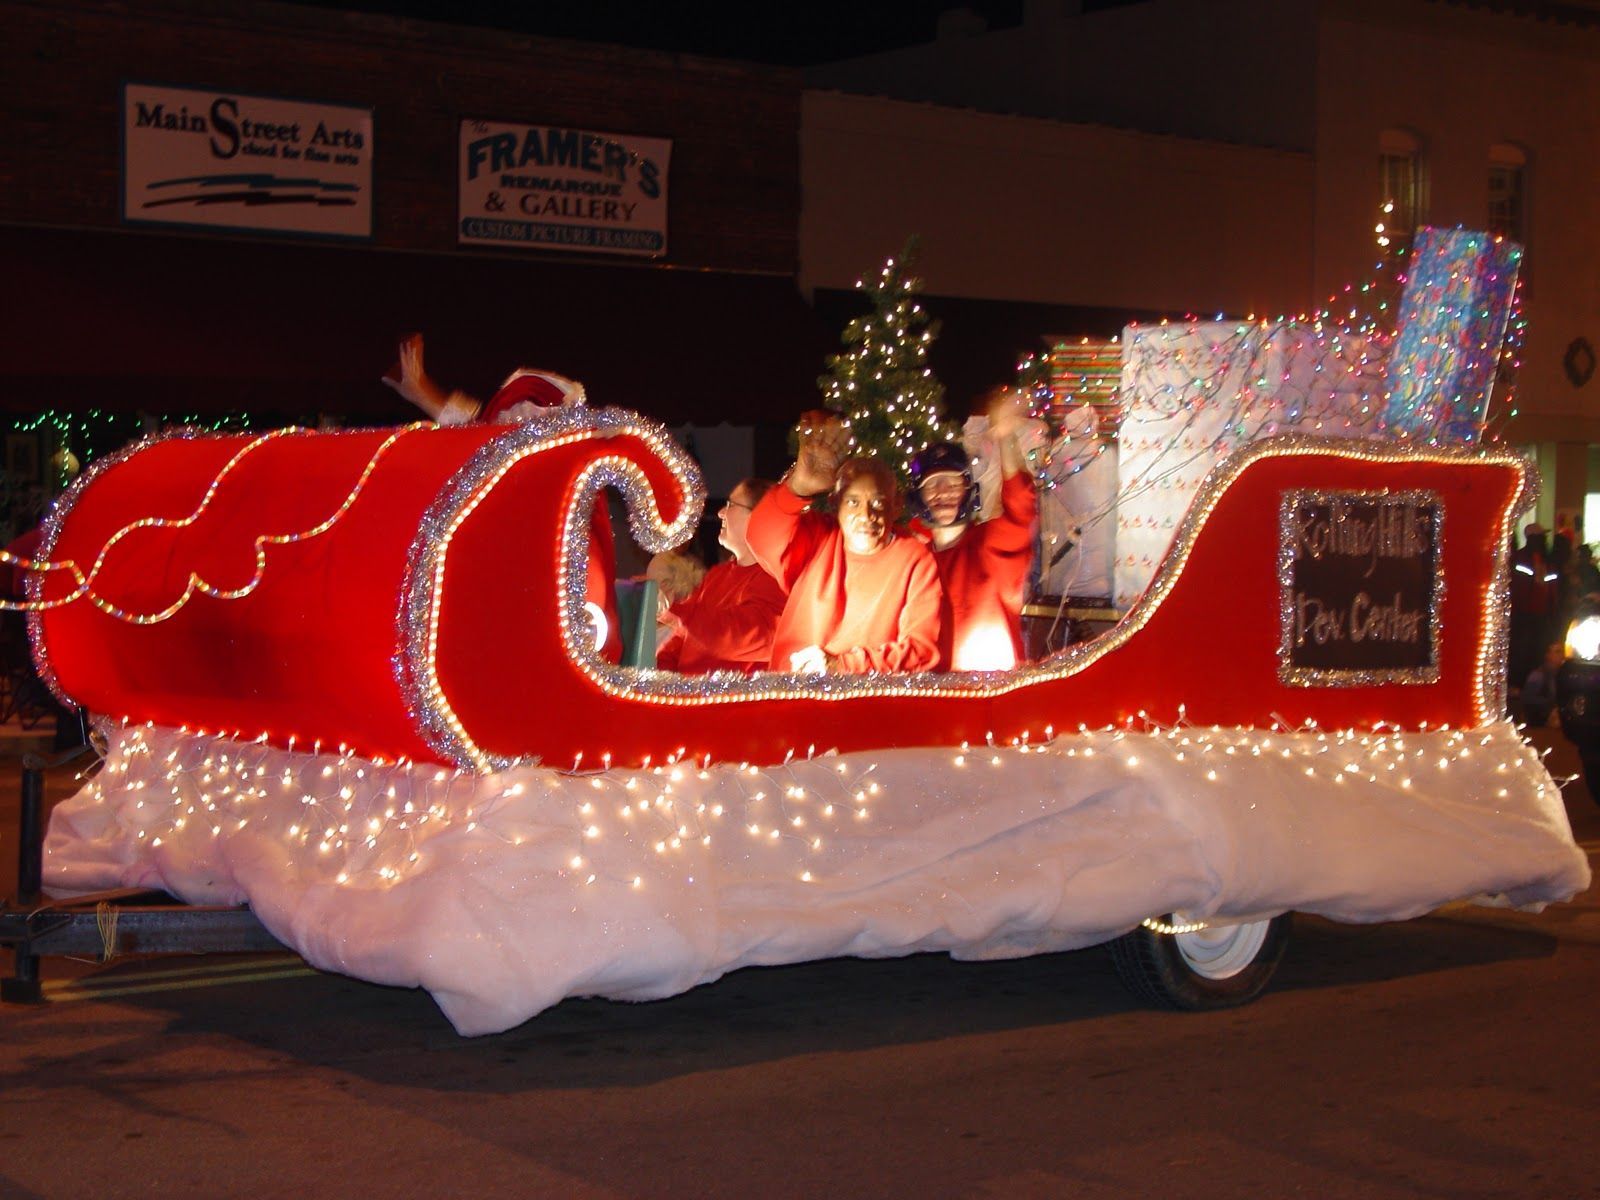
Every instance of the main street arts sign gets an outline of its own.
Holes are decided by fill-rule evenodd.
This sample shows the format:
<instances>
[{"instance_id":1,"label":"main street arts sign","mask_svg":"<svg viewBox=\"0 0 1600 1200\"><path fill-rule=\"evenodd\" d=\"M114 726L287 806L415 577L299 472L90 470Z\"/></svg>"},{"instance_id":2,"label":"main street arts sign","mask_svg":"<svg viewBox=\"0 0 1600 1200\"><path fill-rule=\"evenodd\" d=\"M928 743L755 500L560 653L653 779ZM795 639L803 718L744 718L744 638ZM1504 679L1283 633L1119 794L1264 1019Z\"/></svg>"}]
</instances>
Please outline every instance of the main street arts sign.
<instances>
[{"instance_id":1,"label":"main street arts sign","mask_svg":"<svg viewBox=\"0 0 1600 1200\"><path fill-rule=\"evenodd\" d=\"M129 222L357 239L371 238L373 120L371 109L224 92L128 83L123 88L123 217Z\"/></svg>"},{"instance_id":2,"label":"main street arts sign","mask_svg":"<svg viewBox=\"0 0 1600 1200\"><path fill-rule=\"evenodd\" d=\"M459 135L458 241L462 244L485 244L656 257L666 254L670 140L556 127L518 125L479 120L462 120Z\"/></svg>"},{"instance_id":3,"label":"main street arts sign","mask_svg":"<svg viewBox=\"0 0 1600 1200\"><path fill-rule=\"evenodd\" d=\"M1354 686L1380 682L1431 683L1438 680L1439 611L1443 596L1443 575L1440 566L1443 509L1438 496L1430 492L1296 491L1287 492L1281 501L1279 562L1281 589L1279 677L1287 684L1302 686Z\"/></svg>"}]
</instances>

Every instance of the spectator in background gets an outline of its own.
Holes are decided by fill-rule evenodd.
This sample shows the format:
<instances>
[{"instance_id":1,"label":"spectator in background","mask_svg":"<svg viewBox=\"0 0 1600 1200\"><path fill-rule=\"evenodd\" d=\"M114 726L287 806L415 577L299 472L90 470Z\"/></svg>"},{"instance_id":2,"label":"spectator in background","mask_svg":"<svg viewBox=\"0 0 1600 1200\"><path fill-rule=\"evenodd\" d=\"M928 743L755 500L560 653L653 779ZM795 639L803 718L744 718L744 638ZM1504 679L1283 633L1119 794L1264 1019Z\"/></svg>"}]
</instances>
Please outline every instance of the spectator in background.
<instances>
[{"instance_id":1,"label":"spectator in background","mask_svg":"<svg viewBox=\"0 0 1600 1200\"><path fill-rule=\"evenodd\" d=\"M8 583L5 599L15 602L27 600L26 587L30 569L26 564L36 558L43 535L43 524L38 522L3 548L10 557Z\"/></svg>"},{"instance_id":2,"label":"spectator in background","mask_svg":"<svg viewBox=\"0 0 1600 1200\"><path fill-rule=\"evenodd\" d=\"M812 413L803 418L797 460L781 484L768 491L751 514L748 537L756 558L787 594L775 632L771 663L773 669L816 674L919 671L939 668L941 589L932 553L920 541L894 532L901 501L892 471L878 459L844 458L849 436L833 414ZM814 499L831 495L837 518L809 510Z\"/></svg>"},{"instance_id":3,"label":"spectator in background","mask_svg":"<svg viewBox=\"0 0 1600 1200\"><path fill-rule=\"evenodd\" d=\"M1542 727L1548 724L1557 707L1557 675L1565 657L1562 644L1553 642L1546 647L1543 661L1529 673L1522 687L1521 704L1523 719L1529 726Z\"/></svg>"},{"instance_id":4,"label":"spectator in background","mask_svg":"<svg viewBox=\"0 0 1600 1200\"><path fill-rule=\"evenodd\" d=\"M658 653L657 666L686 673L702 673L714 670L752 671L765 668L771 660L774 634L787 597L774 578L758 563L747 536L752 512L774 483L753 477L737 484L718 513L721 524L718 541L733 557L710 569L690 594L663 601L662 621L673 633Z\"/></svg>"},{"instance_id":5,"label":"spectator in background","mask_svg":"<svg viewBox=\"0 0 1600 1200\"><path fill-rule=\"evenodd\" d=\"M1596 566L1592 547L1587 544L1580 544L1572 566L1573 584L1578 603L1600 601L1600 569Z\"/></svg>"},{"instance_id":6,"label":"spectator in background","mask_svg":"<svg viewBox=\"0 0 1600 1200\"><path fill-rule=\"evenodd\" d=\"M1548 558L1552 566L1558 570L1563 570L1571 558L1578 540L1577 533L1567 511L1559 511L1556 515L1556 527L1552 536Z\"/></svg>"},{"instance_id":7,"label":"spectator in background","mask_svg":"<svg viewBox=\"0 0 1600 1200\"><path fill-rule=\"evenodd\" d=\"M1524 546L1512 554L1511 593L1511 630L1508 665L1510 681L1522 680L1537 663L1540 655L1552 639L1559 598L1558 586L1559 575L1548 562L1546 538L1549 532L1537 522L1531 522L1524 528Z\"/></svg>"},{"instance_id":8,"label":"spectator in background","mask_svg":"<svg viewBox=\"0 0 1600 1200\"><path fill-rule=\"evenodd\" d=\"M64 708L38 675L27 631L27 614L19 608L0 611L0 671L6 675L9 692L0 703L4 721L16 720L25 728L30 728L47 717L53 717L55 724L54 750L61 751L83 744L86 733L83 712L76 708ZM29 565L40 561L38 556L43 537L43 524L36 524L3 548L10 559L0 590L7 601L19 605L28 601L27 581L33 570Z\"/></svg>"}]
</instances>

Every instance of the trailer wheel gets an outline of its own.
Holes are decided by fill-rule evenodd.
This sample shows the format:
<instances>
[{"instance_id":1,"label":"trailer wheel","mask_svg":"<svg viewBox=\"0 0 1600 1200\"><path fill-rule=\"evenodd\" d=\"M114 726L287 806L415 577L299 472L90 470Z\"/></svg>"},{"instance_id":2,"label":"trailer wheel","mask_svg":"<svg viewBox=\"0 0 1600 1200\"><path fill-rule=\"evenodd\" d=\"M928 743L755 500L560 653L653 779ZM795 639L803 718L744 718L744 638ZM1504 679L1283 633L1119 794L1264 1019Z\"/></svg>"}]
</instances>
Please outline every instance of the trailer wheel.
<instances>
[{"instance_id":1,"label":"trailer wheel","mask_svg":"<svg viewBox=\"0 0 1600 1200\"><path fill-rule=\"evenodd\" d=\"M1185 920L1182 914L1170 914L1160 920L1149 922L1108 944L1119 978L1139 999L1184 1010L1206 1010L1247 1004L1265 989L1285 951L1290 933L1291 915L1286 913L1274 918L1245 924L1210 926Z\"/></svg>"}]
</instances>

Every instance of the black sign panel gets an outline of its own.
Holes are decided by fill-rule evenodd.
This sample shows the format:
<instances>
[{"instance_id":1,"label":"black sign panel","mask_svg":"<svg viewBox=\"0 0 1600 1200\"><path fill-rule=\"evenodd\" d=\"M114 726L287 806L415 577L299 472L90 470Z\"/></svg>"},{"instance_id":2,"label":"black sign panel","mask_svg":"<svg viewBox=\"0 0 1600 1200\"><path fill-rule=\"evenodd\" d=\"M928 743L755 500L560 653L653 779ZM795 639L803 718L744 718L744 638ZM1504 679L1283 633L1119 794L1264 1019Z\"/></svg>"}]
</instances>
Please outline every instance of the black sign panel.
<instances>
[{"instance_id":1,"label":"black sign panel","mask_svg":"<svg viewBox=\"0 0 1600 1200\"><path fill-rule=\"evenodd\" d=\"M1435 493L1295 492L1285 494L1280 514L1282 603L1279 677L1290 684L1350 686L1383 682L1428 683L1438 680L1438 612L1444 584L1438 565L1443 509Z\"/></svg>"}]
</instances>

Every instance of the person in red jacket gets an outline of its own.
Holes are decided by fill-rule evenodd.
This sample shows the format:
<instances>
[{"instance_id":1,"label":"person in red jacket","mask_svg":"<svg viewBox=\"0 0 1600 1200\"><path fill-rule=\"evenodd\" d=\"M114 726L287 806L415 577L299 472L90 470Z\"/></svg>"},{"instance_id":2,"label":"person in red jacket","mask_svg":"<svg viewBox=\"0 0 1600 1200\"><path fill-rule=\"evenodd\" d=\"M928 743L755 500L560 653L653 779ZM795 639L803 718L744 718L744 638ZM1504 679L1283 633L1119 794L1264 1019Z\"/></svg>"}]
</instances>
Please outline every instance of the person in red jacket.
<instances>
[{"instance_id":1,"label":"person in red jacket","mask_svg":"<svg viewBox=\"0 0 1600 1200\"><path fill-rule=\"evenodd\" d=\"M775 486L771 481L751 478L738 483L719 512L721 524L718 542L734 556L709 570L697 588L686 598L663 605L663 622L674 632L657 654L657 666L685 673L702 673L714 670L752 671L766 668L771 659L774 633L787 598L775 579L757 561L747 536L752 512L766 493Z\"/></svg>"},{"instance_id":2,"label":"person in red jacket","mask_svg":"<svg viewBox=\"0 0 1600 1200\"><path fill-rule=\"evenodd\" d=\"M892 526L899 512L899 491L891 471L880 460L861 458L843 459L848 436L832 414L809 414L802 427L799 454L784 482L770 490L752 512L748 534L756 558L788 594L774 635L772 669L814 674L922 671L939 668L941 587L931 552L916 539L896 534ZM808 510L814 497L831 494L838 519Z\"/></svg>"},{"instance_id":3,"label":"person in red jacket","mask_svg":"<svg viewBox=\"0 0 1600 1200\"><path fill-rule=\"evenodd\" d=\"M486 405L461 391L446 392L424 369L424 339L420 333L406 336L400 343L398 364L381 380L441 426L458 425L474 421L509 425L532 419L550 408L583 406L587 400L582 384L555 373L520 367L511 373ZM596 651L612 664L621 658L621 641L618 615L609 582L615 575L616 549L610 518L603 502L597 502L591 517L586 607L596 635Z\"/></svg>"},{"instance_id":4,"label":"person in red jacket","mask_svg":"<svg viewBox=\"0 0 1600 1200\"><path fill-rule=\"evenodd\" d=\"M440 425L455 425L476 421L510 424L526 420L547 408L579 406L587 401L583 385L560 374L523 367L512 372L486 404L456 389L448 392L425 371L423 335L412 334L401 340L398 363L390 373L382 377L382 381Z\"/></svg>"},{"instance_id":5,"label":"person in red jacket","mask_svg":"<svg viewBox=\"0 0 1600 1200\"><path fill-rule=\"evenodd\" d=\"M939 443L921 452L911 464L913 514L927 527L944 592L941 655L949 670L1009 670L1022 661L1021 614L1033 552L1039 503L1032 476L1026 471L1017 436L1023 418L1019 399L1006 388L992 393L987 411L988 430L1000 459L1002 481L999 512L992 519L975 524L980 501L965 449L953 443Z\"/></svg>"}]
</instances>

